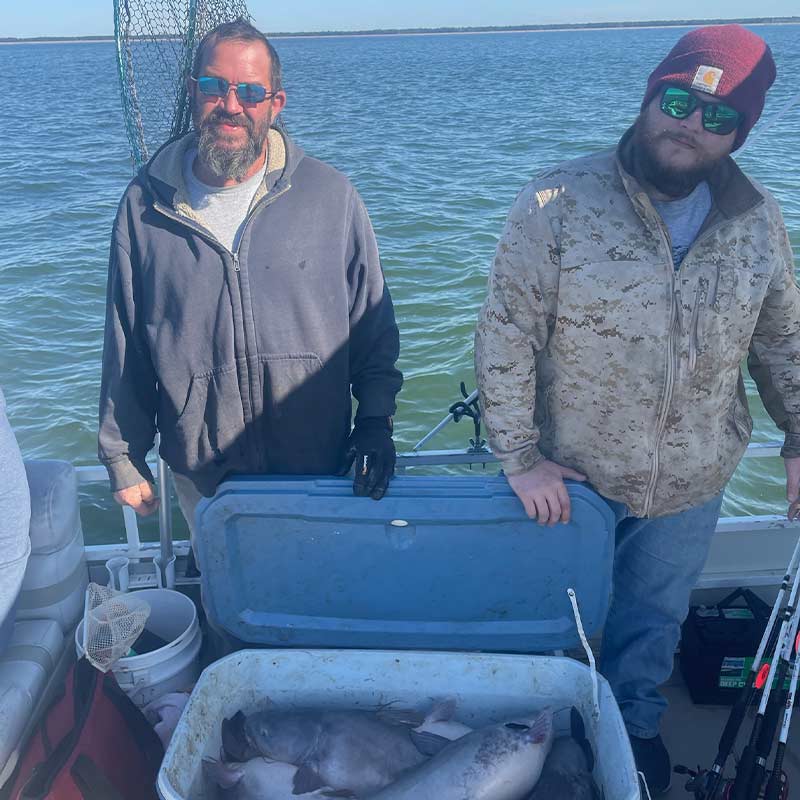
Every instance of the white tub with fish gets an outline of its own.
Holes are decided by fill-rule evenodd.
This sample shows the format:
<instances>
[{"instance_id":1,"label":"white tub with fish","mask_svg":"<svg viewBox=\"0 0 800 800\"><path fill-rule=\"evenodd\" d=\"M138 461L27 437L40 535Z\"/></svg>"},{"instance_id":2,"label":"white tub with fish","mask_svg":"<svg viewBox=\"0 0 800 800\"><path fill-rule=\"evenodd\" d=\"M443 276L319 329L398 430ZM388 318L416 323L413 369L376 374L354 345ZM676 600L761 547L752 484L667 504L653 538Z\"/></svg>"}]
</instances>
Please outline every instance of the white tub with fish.
<instances>
[{"instance_id":1,"label":"white tub with fish","mask_svg":"<svg viewBox=\"0 0 800 800\"><path fill-rule=\"evenodd\" d=\"M438 479L402 477L394 479L391 492L380 502L352 497L350 481L329 479L238 479L222 485L217 495L198 507L197 542L206 604L214 620L239 640L270 649L242 650L209 666L200 678L165 756L157 786L163 800L207 800L214 796L202 779L202 758L219 756L222 720L242 710L249 714L271 702L276 708L371 708L389 703L426 712L434 699L454 698L457 720L473 727L526 715L540 708L564 709L574 705L583 715L597 759L594 775L607 800L637 800L640 796L632 753L617 704L602 676L597 683L599 714L594 713L592 670L574 659L529 653L574 647L580 642L567 589L574 588L588 636L599 630L608 607L613 556L613 516L599 498L582 486L570 486L573 514L570 524L547 529L527 519L504 479L480 477Z\"/></svg>"}]
</instances>

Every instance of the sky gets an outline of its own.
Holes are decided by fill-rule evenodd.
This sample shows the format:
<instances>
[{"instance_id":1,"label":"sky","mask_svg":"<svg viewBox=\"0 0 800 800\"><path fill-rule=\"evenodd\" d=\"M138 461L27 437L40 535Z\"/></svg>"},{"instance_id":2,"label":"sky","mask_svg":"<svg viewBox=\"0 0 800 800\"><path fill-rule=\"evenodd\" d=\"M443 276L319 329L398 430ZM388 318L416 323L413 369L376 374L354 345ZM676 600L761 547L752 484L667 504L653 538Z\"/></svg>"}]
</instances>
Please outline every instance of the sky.
<instances>
[{"instance_id":1,"label":"sky","mask_svg":"<svg viewBox=\"0 0 800 800\"><path fill-rule=\"evenodd\" d=\"M740 18L758 16L788 16L800 14L800 4L795 0L764 0L758 3L746 0L671 0L667 3L662 0L562 0L558 3L535 3L528 0L395 0L300 0L276 3L265 0L248 0L248 6L257 26L266 32L457 26L479 26L680 19ZM0 17L0 37L113 35L113 0L30 0L16 3L8 0ZM137 0L138 5L148 0Z\"/></svg>"}]
</instances>

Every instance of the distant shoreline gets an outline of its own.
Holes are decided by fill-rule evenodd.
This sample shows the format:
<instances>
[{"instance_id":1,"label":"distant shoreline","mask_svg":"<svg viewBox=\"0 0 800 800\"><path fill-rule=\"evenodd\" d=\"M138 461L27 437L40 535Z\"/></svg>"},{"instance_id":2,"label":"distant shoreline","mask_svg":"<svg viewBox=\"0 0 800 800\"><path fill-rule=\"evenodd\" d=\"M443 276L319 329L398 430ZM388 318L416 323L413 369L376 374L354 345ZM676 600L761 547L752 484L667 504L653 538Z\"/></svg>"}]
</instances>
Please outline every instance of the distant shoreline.
<instances>
[{"instance_id":1,"label":"distant shoreline","mask_svg":"<svg viewBox=\"0 0 800 800\"><path fill-rule=\"evenodd\" d=\"M647 21L607 23L575 23L509 26L417 28L343 31L293 32L268 32L269 38L333 38L356 37L419 36L507 33L561 32L595 30L611 30L691 27L710 24L737 23L745 25L800 25L800 16L763 18ZM0 37L0 45L88 43L103 43L114 42L114 36L95 36L61 37L40 36L36 37Z\"/></svg>"}]
</instances>

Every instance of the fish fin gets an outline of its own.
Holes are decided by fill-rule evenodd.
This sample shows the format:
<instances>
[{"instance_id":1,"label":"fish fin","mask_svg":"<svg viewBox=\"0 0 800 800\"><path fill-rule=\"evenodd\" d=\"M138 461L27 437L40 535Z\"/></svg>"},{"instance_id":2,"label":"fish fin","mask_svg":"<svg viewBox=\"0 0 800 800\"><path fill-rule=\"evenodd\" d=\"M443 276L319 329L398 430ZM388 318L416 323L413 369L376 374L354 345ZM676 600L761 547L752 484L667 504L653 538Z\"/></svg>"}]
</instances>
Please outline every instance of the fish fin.
<instances>
[{"instance_id":1,"label":"fish fin","mask_svg":"<svg viewBox=\"0 0 800 800\"><path fill-rule=\"evenodd\" d=\"M293 795L302 795L325 787L325 783L317 772L312 768L307 765L301 765L298 769L294 777L293 784Z\"/></svg>"},{"instance_id":2,"label":"fish fin","mask_svg":"<svg viewBox=\"0 0 800 800\"><path fill-rule=\"evenodd\" d=\"M579 710L573 706L570 711L570 725L571 735L576 741L580 741L586 738L586 730L583 718Z\"/></svg>"},{"instance_id":3,"label":"fish fin","mask_svg":"<svg viewBox=\"0 0 800 800\"><path fill-rule=\"evenodd\" d=\"M384 707L379 709L375 712L378 719L382 722L389 725L416 727L424 723L426 718L423 713L410 709L393 709Z\"/></svg>"},{"instance_id":4,"label":"fish fin","mask_svg":"<svg viewBox=\"0 0 800 800\"><path fill-rule=\"evenodd\" d=\"M233 760L239 762L247 761L249 757L252 757L245 733L245 723L246 717L240 710L231 718L224 718L221 725L221 735L223 748L228 757Z\"/></svg>"},{"instance_id":5,"label":"fish fin","mask_svg":"<svg viewBox=\"0 0 800 800\"><path fill-rule=\"evenodd\" d=\"M202 760L202 766L203 772L207 779L216 785L224 789L230 789L236 786L242 779L244 772L236 765L222 763L212 758L204 757Z\"/></svg>"},{"instance_id":6,"label":"fish fin","mask_svg":"<svg viewBox=\"0 0 800 800\"><path fill-rule=\"evenodd\" d=\"M412 741L419 752L427 756L433 756L439 753L444 747L450 743L450 739L428 732L413 730L409 732Z\"/></svg>"},{"instance_id":7,"label":"fish fin","mask_svg":"<svg viewBox=\"0 0 800 800\"><path fill-rule=\"evenodd\" d=\"M553 717L552 712L548 709L544 709L530 725L530 732L531 739L534 743L539 744L544 742L552 736L553 724Z\"/></svg>"},{"instance_id":8,"label":"fish fin","mask_svg":"<svg viewBox=\"0 0 800 800\"><path fill-rule=\"evenodd\" d=\"M590 743L586 735L586 727L582 716L580 712L576 707L572 707L570 714L570 725L572 738L578 743L582 750L587 761L587 767L590 773L594 771L595 759L594 754Z\"/></svg>"},{"instance_id":9,"label":"fish fin","mask_svg":"<svg viewBox=\"0 0 800 800\"><path fill-rule=\"evenodd\" d=\"M456 710L457 702L452 696L435 702L425 718L424 722L444 722L452 720Z\"/></svg>"},{"instance_id":10,"label":"fish fin","mask_svg":"<svg viewBox=\"0 0 800 800\"><path fill-rule=\"evenodd\" d=\"M596 762L593 750L591 744L588 739L584 738L579 743L587 762L587 768L590 773L594 772Z\"/></svg>"}]
</instances>

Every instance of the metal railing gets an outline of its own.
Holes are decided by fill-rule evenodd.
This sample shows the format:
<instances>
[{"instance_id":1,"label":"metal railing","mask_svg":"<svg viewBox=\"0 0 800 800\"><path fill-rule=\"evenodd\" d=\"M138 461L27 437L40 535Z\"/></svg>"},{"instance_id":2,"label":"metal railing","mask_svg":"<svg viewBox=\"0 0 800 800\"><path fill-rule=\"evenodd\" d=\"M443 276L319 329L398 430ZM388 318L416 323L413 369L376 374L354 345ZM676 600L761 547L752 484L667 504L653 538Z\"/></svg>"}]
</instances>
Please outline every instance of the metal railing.
<instances>
[{"instance_id":1,"label":"metal railing","mask_svg":"<svg viewBox=\"0 0 800 800\"><path fill-rule=\"evenodd\" d=\"M114 556L125 555L134 562L151 561L162 570L178 557L187 556L189 549L189 541L184 539L172 541L171 518L169 504L169 469L160 470L156 469L161 497L161 511L159 515L159 542L142 542L137 514L129 507L122 507L126 543L97 544L86 547L91 562L102 562ZM398 473L414 467L476 465L497 464L497 458L490 452L475 452L467 449L459 450L442 450L412 451L398 455L397 463ZM779 514L764 516L728 517L720 519L717 530L721 533L740 534L757 530L774 530L786 528L791 524ZM109 482L105 467L99 466L80 466L76 467L80 486ZM778 443L751 444L745 454L745 458L773 458L779 456L781 447ZM154 459L153 467L158 466ZM163 585L167 585L165 576Z\"/></svg>"}]
</instances>

